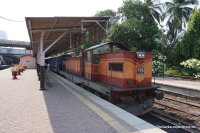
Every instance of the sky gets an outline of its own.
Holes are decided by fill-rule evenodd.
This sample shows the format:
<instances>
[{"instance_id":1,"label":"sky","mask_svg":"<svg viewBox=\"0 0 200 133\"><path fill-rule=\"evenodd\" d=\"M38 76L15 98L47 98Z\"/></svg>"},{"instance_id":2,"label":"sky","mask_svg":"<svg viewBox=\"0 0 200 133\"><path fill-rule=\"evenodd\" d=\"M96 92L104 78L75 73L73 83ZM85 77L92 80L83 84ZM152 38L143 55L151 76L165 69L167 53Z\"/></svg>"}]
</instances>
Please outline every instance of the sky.
<instances>
[{"instance_id":1,"label":"sky","mask_svg":"<svg viewBox=\"0 0 200 133\"><path fill-rule=\"evenodd\" d=\"M111 9L115 11L122 5L123 1L124 0L2 0L1 3L0 14L1 12L0 17L3 17L11 20L20 21L18 22L10 21L0 18L0 31L5 31L7 35L7 39L9 40L30 41L25 21L25 17L44 17L65 16L94 16L94 14L98 11L106 10L107 9Z\"/></svg>"}]
</instances>

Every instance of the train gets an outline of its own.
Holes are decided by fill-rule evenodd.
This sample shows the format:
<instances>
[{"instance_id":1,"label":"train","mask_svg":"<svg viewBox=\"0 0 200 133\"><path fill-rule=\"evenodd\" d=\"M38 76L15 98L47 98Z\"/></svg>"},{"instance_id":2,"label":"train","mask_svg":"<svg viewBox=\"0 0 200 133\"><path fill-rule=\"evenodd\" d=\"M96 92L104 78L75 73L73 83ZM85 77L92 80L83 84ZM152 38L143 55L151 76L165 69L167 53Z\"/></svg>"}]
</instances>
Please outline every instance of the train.
<instances>
[{"instance_id":1,"label":"train","mask_svg":"<svg viewBox=\"0 0 200 133\"><path fill-rule=\"evenodd\" d=\"M152 52L133 52L128 50L122 43L116 42L106 42L88 48L83 50L79 56L66 55L62 55L50 58L45 61L50 64L50 69L55 72L63 76L67 79L74 83L78 84L94 93L99 96L106 99L112 103L120 106L123 108L129 107L129 112L130 112L136 115L142 115L152 110L153 102L154 104L155 98L161 100L164 96L164 94L158 91L158 87L152 84Z\"/></svg>"}]
</instances>

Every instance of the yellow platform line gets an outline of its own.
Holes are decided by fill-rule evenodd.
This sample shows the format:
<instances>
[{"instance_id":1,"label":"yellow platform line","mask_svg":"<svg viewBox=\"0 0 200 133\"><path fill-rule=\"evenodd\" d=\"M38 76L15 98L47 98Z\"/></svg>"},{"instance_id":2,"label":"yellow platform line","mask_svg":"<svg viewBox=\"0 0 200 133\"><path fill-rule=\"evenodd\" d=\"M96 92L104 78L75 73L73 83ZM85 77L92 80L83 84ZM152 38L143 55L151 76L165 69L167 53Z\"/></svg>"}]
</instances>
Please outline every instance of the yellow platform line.
<instances>
[{"instance_id":1,"label":"yellow platform line","mask_svg":"<svg viewBox=\"0 0 200 133\"><path fill-rule=\"evenodd\" d=\"M71 89L68 89L72 87L70 86L69 86L60 81L56 78L52 76L54 78L65 88L68 90L81 101L94 112L99 116L107 123L114 128L117 132L122 133L130 133L130 131L122 125L107 113L105 112L97 106L84 97L80 95L80 94L75 91ZM67 86L69 87L66 87Z\"/></svg>"}]
</instances>

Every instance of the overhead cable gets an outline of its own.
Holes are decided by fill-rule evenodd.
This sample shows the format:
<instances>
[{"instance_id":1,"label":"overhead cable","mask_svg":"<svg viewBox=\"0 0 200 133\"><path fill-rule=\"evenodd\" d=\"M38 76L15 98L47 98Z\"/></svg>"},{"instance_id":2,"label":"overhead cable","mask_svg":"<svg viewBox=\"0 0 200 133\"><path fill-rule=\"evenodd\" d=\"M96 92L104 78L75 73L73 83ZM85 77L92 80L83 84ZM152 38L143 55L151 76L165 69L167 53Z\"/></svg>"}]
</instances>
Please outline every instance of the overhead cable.
<instances>
[{"instance_id":1,"label":"overhead cable","mask_svg":"<svg viewBox=\"0 0 200 133\"><path fill-rule=\"evenodd\" d=\"M23 20L24 21L19 21L10 19L0 16L0 18L4 19L8 21L17 22L26 22Z\"/></svg>"}]
</instances>

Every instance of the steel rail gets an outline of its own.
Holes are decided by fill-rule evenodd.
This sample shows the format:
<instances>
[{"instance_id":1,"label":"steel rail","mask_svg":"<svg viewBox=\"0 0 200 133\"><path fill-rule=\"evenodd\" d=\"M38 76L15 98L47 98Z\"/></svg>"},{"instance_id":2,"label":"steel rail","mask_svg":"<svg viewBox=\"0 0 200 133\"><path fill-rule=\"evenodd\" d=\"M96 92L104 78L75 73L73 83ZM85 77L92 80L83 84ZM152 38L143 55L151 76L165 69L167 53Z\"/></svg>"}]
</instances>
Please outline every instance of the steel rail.
<instances>
[{"instance_id":1,"label":"steel rail","mask_svg":"<svg viewBox=\"0 0 200 133\"><path fill-rule=\"evenodd\" d=\"M178 109L174 107L172 107L163 103L155 102L155 104L157 104L171 109L181 112L192 115L192 116L199 117L200 115L200 114L196 114L193 112L185 111Z\"/></svg>"},{"instance_id":2,"label":"steel rail","mask_svg":"<svg viewBox=\"0 0 200 133\"><path fill-rule=\"evenodd\" d=\"M196 126L185 122L175 118L162 113L156 110L151 110L153 111L148 113L151 115L152 115L157 118L163 121L175 126L176 127L180 127L181 129L186 131L190 133L199 132L198 128L197 130L196 127ZM185 127L192 127L190 128L183 128Z\"/></svg>"}]
</instances>

